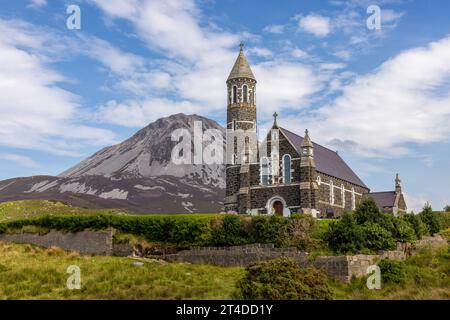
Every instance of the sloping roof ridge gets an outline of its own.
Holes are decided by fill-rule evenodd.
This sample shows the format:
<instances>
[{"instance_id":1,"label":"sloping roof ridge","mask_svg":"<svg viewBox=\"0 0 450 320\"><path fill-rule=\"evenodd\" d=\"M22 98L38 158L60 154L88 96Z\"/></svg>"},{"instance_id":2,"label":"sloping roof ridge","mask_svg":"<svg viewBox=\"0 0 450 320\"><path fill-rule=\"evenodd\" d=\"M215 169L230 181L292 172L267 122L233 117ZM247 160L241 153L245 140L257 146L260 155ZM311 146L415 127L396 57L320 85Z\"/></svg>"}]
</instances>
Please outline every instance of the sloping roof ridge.
<instances>
[{"instance_id":1,"label":"sloping roof ridge","mask_svg":"<svg viewBox=\"0 0 450 320\"><path fill-rule=\"evenodd\" d=\"M372 192L368 193L368 195L375 194L390 193L397 193L394 191L381 191L377 192Z\"/></svg>"},{"instance_id":2,"label":"sloping roof ridge","mask_svg":"<svg viewBox=\"0 0 450 320\"><path fill-rule=\"evenodd\" d=\"M317 143L313 141L312 142L315 146L319 146L320 147L336 154L339 156L339 154L335 151L329 148ZM279 129L286 131L303 139L303 137L293 132L282 127L279 127ZM342 157L341 159L343 160Z\"/></svg>"}]
</instances>

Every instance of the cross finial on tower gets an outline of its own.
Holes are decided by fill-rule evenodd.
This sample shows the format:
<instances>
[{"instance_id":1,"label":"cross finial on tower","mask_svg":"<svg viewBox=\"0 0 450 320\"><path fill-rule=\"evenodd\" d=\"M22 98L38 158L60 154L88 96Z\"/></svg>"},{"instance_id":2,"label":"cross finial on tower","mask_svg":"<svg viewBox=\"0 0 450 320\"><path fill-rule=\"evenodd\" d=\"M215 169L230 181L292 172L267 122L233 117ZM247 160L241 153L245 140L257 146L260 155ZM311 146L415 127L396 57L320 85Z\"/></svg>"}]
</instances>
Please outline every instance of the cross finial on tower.
<instances>
[{"instance_id":1,"label":"cross finial on tower","mask_svg":"<svg viewBox=\"0 0 450 320\"><path fill-rule=\"evenodd\" d=\"M241 40L239 47L240 45L240 51L243 51L244 46L244 42L242 41Z\"/></svg>"},{"instance_id":2,"label":"cross finial on tower","mask_svg":"<svg viewBox=\"0 0 450 320\"><path fill-rule=\"evenodd\" d=\"M274 125L277 125L277 119L278 115L277 112L274 112L273 116L274 118Z\"/></svg>"},{"instance_id":3,"label":"cross finial on tower","mask_svg":"<svg viewBox=\"0 0 450 320\"><path fill-rule=\"evenodd\" d=\"M305 131L305 135L306 137L309 133L309 130L307 128Z\"/></svg>"}]
</instances>

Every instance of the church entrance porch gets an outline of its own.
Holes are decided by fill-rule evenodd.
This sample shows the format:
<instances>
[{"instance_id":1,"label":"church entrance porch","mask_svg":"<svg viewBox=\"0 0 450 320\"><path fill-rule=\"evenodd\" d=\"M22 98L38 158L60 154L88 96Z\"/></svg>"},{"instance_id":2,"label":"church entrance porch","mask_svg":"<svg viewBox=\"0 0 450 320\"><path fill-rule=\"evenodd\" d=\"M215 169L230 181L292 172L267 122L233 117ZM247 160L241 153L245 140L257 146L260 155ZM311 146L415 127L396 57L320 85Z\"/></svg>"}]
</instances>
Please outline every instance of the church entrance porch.
<instances>
[{"instance_id":1,"label":"church entrance porch","mask_svg":"<svg viewBox=\"0 0 450 320\"><path fill-rule=\"evenodd\" d=\"M273 204L273 213L278 216L282 216L283 214L283 203L280 201L275 201Z\"/></svg>"},{"instance_id":2,"label":"church entrance porch","mask_svg":"<svg viewBox=\"0 0 450 320\"><path fill-rule=\"evenodd\" d=\"M290 216L290 212L289 208L288 208L285 200L280 196L275 196L271 198L270 198L267 203L266 205L267 213L273 215L289 217Z\"/></svg>"}]
</instances>

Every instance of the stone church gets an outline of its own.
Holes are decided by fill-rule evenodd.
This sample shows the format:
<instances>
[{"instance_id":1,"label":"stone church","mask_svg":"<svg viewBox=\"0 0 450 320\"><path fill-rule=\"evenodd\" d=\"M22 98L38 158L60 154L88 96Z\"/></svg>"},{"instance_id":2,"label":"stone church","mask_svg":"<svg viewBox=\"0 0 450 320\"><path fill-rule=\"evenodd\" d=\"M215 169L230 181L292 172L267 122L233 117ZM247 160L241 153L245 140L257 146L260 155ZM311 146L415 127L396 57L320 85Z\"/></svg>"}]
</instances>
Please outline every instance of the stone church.
<instances>
[{"instance_id":1,"label":"stone church","mask_svg":"<svg viewBox=\"0 0 450 320\"><path fill-rule=\"evenodd\" d=\"M406 205L401 189L400 180L397 174L395 191L375 193L371 193L368 187L337 153L312 141L307 129L303 137L286 129L277 123L277 116L275 112L273 126L261 144L258 143L257 134L256 79L248 62L241 43L239 54L227 80L227 152L225 212L245 214L271 214L288 216L292 213L307 213L319 218L339 217L345 210L352 211L366 197L370 196L375 200L382 211L396 214L407 211Z\"/></svg>"}]
</instances>

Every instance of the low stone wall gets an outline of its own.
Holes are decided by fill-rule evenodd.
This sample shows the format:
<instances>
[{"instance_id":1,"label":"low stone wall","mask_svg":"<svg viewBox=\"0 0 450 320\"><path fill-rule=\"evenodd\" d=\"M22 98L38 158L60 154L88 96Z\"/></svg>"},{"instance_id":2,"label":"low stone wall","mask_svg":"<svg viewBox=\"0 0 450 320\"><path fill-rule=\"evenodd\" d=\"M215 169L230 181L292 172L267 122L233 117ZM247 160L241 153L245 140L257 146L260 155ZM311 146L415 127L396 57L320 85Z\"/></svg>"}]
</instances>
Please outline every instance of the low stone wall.
<instances>
[{"instance_id":1,"label":"low stone wall","mask_svg":"<svg viewBox=\"0 0 450 320\"><path fill-rule=\"evenodd\" d=\"M67 233L60 231L52 230L45 234L31 233L5 234L0 234L0 242L13 243L23 243L32 244L48 248L51 247L58 247L70 251L75 251L88 254L111 255L113 251L113 242L112 240L113 232L112 228L104 231L93 231L87 230L75 233Z\"/></svg>"},{"instance_id":2,"label":"low stone wall","mask_svg":"<svg viewBox=\"0 0 450 320\"><path fill-rule=\"evenodd\" d=\"M165 259L169 261L179 262L202 263L213 264L223 266L246 266L253 262L274 259L284 257L292 259L296 261L302 266L308 265L308 254L304 252L300 252L295 248L275 248L273 244L256 244L250 245L228 247L199 247L188 250L181 251L175 254L166 255Z\"/></svg>"},{"instance_id":3,"label":"low stone wall","mask_svg":"<svg viewBox=\"0 0 450 320\"><path fill-rule=\"evenodd\" d=\"M320 256L316 258L313 264L314 267L320 269L324 270L329 276L333 277L345 282L349 282L353 275L360 277L364 276L368 267L374 264L378 256L374 255L356 255L352 256Z\"/></svg>"},{"instance_id":4,"label":"low stone wall","mask_svg":"<svg viewBox=\"0 0 450 320\"><path fill-rule=\"evenodd\" d=\"M430 236L424 237L420 240L415 242L414 247L416 249L420 249L426 247L438 248L444 246L448 244L448 241L443 237L439 235L435 235L432 237Z\"/></svg>"}]
</instances>

